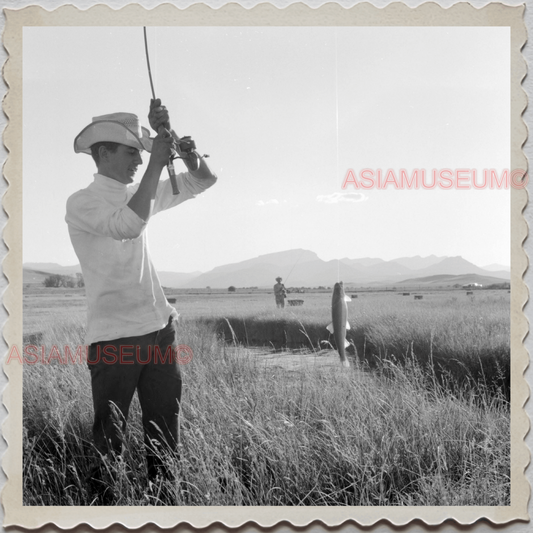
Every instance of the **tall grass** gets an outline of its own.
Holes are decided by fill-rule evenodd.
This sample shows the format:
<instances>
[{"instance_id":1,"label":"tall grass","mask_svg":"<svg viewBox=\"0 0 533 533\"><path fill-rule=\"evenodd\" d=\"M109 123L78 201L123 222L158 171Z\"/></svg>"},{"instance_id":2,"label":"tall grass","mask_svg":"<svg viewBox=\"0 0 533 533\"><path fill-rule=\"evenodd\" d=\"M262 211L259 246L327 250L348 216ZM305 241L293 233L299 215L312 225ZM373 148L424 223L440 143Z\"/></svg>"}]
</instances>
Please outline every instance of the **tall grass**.
<instances>
[{"instance_id":1,"label":"tall grass","mask_svg":"<svg viewBox=\"0 0 533 533\"><path fill-rule=\"evenodd\" d=\"M351 329L347 331L347 339L353 345L349 353L378 368L386 358L402 363L414 355L420 365L428 368L442 384L479 387L503 394L509 401L510 395L510 319L508 299L498 293L475 299L451 297L415 302L396 296L389 296L377 305L375 301L356 300L349 305ZM248 314L246 310L224 317L207 317L199 320L211 326L228 340L236 339L245 345L264 345L279 349L305 347L318 350L326 342L335 342L325 327L331 320L328 306L297 308Z\"/></svg>"},{"instance_id":2,"label":"tall grass","mask_svg":"<svg viewBox=\"0 0 533 533\"><path fill-rule=\"evenodd\" d=\"M333 356L331 365L318 364L319 356L303 356L297 371L290 371L240 346L229 346L209 327L193 321L183 323L181 342L193 348L194 361L182 367L185 388L181 413L180 458L165 458L177 481L160 480L152 484L146 482L139 405L135 399L125 437L125 456L106 463L110 484L117 496L116 505L443 505L508 505L510 496L509 410L499 394L485 394L481 403L479 393L463 387L460 393L434 386L435 374L420 364L413 351L407 350L402 365L386 356L371 372L363 362L346 371ZM85 480L97 456L91 444L92 409L88 371L84 364L55 364L24 367L24 503L30 505L80 505L103 504L102 500L88 489ZM80 325L64 323L61 328L44 327L46 346L81 343Z\"/></svg>"}]
</instances>

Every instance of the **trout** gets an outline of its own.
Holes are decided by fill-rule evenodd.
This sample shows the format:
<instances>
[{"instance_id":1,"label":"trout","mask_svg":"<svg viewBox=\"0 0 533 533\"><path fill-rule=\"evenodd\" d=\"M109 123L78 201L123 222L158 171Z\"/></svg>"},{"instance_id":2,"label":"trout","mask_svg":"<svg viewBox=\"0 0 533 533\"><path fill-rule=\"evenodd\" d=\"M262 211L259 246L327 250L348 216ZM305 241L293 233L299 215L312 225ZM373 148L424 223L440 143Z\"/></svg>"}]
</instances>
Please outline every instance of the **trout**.
<instances>
[{"instance_id":1,"label":"trout","mask_svg":"<svg viewBox=\"0 0 533 533\"><path fill-rule=\"evenodd\" d=\"M337 282L334 287L332 299L332 321L326 328L333 334L343 367L349 367L350 365L346 355L345 349L350 345L346 338L346 330L351 329L347 317L347 302L352 299L344 293L343 282Z\"/></svg>"}]
</instances>

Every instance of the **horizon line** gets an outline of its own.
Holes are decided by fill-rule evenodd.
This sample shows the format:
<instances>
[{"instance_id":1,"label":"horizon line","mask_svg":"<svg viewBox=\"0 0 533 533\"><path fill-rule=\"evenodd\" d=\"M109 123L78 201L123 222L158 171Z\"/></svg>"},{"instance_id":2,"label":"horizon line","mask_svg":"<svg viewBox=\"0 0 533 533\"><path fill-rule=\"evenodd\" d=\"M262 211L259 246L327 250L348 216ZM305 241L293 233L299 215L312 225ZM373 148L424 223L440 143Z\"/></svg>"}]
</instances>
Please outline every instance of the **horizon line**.
<instances>
[{"instance_id":1,"label":"horizon line","mask_svg":"<svg viewBox=\"0 0 533 533\"><path fill-rule=\"evenodd\" d=\"M344 259L354 261L367 259L383 261L385 263L393 262L399 259L413 259L415 258L426 259L430 257L435 257L440 259L459 258L470 263L479 268L496 265L506 269L511 270L511 265L509 264L494 262L481 266L466 259L461 255L446 255L440 256L433 253L425 256L418 254L410 256L402 256L392 259L387 260L380 257L369 257L371 256L353 258L345 257ZM250 258L218 265L208 270L196 270L188 272L180 272L173 270L166 270L155 267L157 272L171 272L187 274L199 272L203 274L222 266L241 263L264 256L271 255L280 254L297 251L307 251L316 255L318 259L325 262L336 261L342 261L342 259L337 258L326 260L320 258L317 253L312 250L301 248L294 248L275 252L271 252L255 256ZM30 261L22 263L23 268L29 264L51 264L56 265L62 268L66 268L81 267L79 263L67 265L63 265L54 261ZM415 272L419 269L414 269Z\"/></svg>"}]
</instances>

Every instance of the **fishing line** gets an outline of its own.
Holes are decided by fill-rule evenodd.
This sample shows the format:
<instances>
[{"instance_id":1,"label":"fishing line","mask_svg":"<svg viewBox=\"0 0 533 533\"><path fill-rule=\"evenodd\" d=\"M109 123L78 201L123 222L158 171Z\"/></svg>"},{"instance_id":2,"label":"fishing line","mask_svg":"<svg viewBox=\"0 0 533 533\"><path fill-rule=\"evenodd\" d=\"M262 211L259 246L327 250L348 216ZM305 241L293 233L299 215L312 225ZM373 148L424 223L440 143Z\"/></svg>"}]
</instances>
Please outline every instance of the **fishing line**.
<instances>
[{"instance_id":1,"label":"fishing line","mask_svg":"<svg viewBox=\"0 0 533 533\"><path fill-rule=\"evenodd\" d=\"M303 248L297 260L292 267L289 273L285 279L285 283L287 283L287 281L292 272L296 265L299 261L301 257L305 250Z\"/></svg>"},{"instance_id":2,"label":"fishing line","mask_svg":"<svg viewBox=\"0 0 533 533\"><path fill-rule=\"evenodd\" d=\"M339 175L339 111L338 88L338 52L337 31L336 27L334 31L335 51L335 94L336 116L336 175L335 173L336 179ZM337 259L337 282L341 281L340 280L340 272L339 265L340 261ZM339 214L339 210L336 210L336 216L338 220Z\"/></svg>"},{"instance_id":3,"label":"fishing line","mask_svg":"<svg viewBox=\"0 0 533 533\"><path fill-rule=\"evenodd\" d=\"M338 51L337 32L337 28L335 28L334 36L335 44L335 93L336 115L336 176L340 175L339 174L339 110L338 87Z\"/></svg>"},{"instance_id":4,"label":"fishing line","mask_svg":"<svg viewBox=\"0 0 533 533\"><path fill-rule=\"evenodd\" d=\"M195 151L196 147L195 143L189 136L179 137L177 135L175 139L178 146L178 155L174 153L170 156L167 166L173 194L175 195L179 194L179 191L173 163L173 159L183 159L189 171L194 172L200 169L200 155ZM145 25L143 29L146 58L150 83L153 99L156 99L149 57L147 34ZM158 134L165 134L161 129L165 127L161 125ZM209 157L206 153L203 157Z\"/></svg>"}]
</instances>

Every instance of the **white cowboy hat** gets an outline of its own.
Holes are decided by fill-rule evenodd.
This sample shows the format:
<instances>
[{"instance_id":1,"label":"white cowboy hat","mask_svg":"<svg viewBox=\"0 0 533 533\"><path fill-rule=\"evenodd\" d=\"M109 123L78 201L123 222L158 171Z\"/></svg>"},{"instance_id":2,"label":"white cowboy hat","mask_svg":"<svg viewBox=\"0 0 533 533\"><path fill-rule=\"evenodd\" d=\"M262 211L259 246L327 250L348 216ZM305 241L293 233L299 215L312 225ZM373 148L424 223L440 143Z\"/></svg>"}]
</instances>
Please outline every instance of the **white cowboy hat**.
<instances>
[{"instance_id":1,"label":"white cowboy hat","mask_svg":"<svg viewBox=\"0 0 533 533\"><path fill-rule=\"evenodd\" d=\"M136 148L142 150L151 151L153 139L149 137L149 130L141 126L138 118L135 114L127 113L115 113L94 117L92 123L85 127L76 137L74 141L74 151L77 153L85 153L91 155L90 147L95 143L104 141L117 143Z\"/></svg>"}]
</instances>

